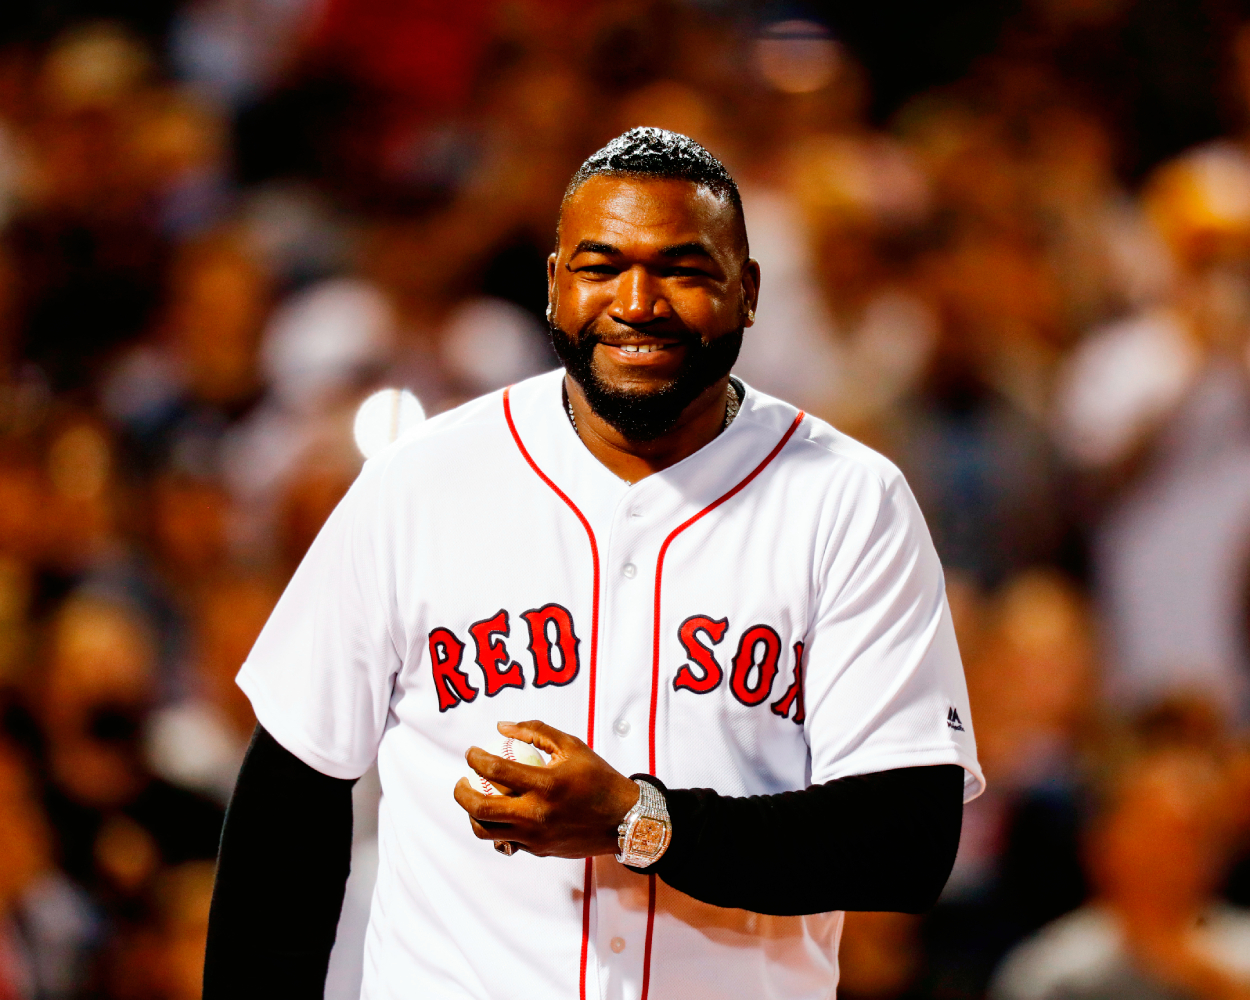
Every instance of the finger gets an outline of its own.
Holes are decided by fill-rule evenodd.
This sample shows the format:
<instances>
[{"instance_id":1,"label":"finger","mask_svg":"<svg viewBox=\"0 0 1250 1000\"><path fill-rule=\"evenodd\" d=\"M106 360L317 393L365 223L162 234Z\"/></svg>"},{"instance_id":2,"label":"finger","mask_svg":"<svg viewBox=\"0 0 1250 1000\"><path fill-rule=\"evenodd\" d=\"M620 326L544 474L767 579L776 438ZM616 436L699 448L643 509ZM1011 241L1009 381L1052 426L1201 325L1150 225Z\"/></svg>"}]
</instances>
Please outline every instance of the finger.
<instances>
[{"instance_id":1,"label":"finger","mask_svg":"<svg viewBox=\"0 0 1250 1000\"><path fill-rule=\"evenodd\" d=\"M488 825L521 825L530 826L534 824L536 811L530 796L526 798L497 795L487 796L473 789L466 780L463 785L458 783L455 792L456 800L471 818Z\"/></svg>"},{"instance_id":2,"label":"finger","mask_svg":"<svg viewBox=\"0 0 1250 1000\"><path fill-rule=\"evenodd\" d=\"M473 787L467 778L461 777L457 782L453 790L455 801L472 816L480 805L482 800L489 798Z\"/></svg>"},{"instance_id":3,"label":"finger","mask_svg":"<svg viewBox=\"0 0 1250 1000\"><path fill-rule=\"evenodd\" d=\"M467 778L461 778L454 788L453 795L456 801L471 817L494 822L509 822L512 817L500 814L500 803L511 801L507 796L488 796L476 789Z\"/></svg>"},{"instance_id":4,"label":"finger","mask_svg":"<svg viewBox=\"0 0 1250 1000\"><path fill-rule=\"evenodd\" d=\"M509 824L483 823L470 816L470 823L474 835L477 839L494 841L507 840L520 843L519 838L522 834L514 827Z\"/></svg>"},{"instance_id":5,"label":"finger","mask_svg":"<svg viewBox=\"0 0 1250 1000\"><path fill-rule=\"evenodd\" d=\"M582 741L537 719L518 723L499 723L497 727L501 734L528 742L550 755L565 758L571 755Z\"/></svg>"},{"instance_id":6,"label":"finger","mask_svg":"<svg viewBox=\"0 0 1250 1000\"><path fill-rule=\"evenodd\" d=\"M472 769L497 786L501 785L506 787L510 793L517 794L529 791L545 791L550 785L551 776L545 767L523 764L502 758L472 746L466 753L466 759Z\"/></svg>"}]
</instances>

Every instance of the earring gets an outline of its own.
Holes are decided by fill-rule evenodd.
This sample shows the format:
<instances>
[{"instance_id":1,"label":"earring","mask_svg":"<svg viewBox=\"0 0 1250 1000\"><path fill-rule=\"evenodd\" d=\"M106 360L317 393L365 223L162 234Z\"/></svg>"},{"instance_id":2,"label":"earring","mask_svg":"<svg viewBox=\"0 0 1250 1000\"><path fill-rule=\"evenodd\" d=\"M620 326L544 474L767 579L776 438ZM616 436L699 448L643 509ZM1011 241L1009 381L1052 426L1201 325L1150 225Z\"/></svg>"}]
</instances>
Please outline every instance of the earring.
<instances>
[{"instance_id":1,"label":"earring","mask_svg":"<svg viewBox=\"0 0 1250 1000\"><path fill-rule=\"evenodd\" d=\"M755 310L749 310L747 315L748 321L753 323L755 319Z\"/></svg>"},{"instance_id":2,"label":"earring","mask_svg":"<svg viewBox=\"0 0 1250 1000\"><path fill-rule=\"evenodd\" d=\"M553 321L553 305L549 302L546 309L546 318L549 323Z\"/></svg>"}]
</instances>

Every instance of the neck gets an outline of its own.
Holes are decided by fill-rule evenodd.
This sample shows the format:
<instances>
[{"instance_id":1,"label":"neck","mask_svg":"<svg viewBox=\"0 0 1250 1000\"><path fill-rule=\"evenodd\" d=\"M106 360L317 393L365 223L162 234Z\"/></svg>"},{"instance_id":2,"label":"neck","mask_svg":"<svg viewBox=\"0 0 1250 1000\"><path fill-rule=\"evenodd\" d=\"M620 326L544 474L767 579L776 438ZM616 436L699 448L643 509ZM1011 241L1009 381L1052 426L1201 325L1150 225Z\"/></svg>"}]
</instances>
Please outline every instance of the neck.
<instances>
[{"instance_id":1,"label":"neck","mask_svg":"<svg viewBox=\"0 0 1250 1000\"><path fill-rule=\"evenodd\" d=\"M593 412L579 385L566 374L565 386L575 420L577 433L590 452L616 476L631 483L671 466L697 451L717 436L724 427L729 390L729 376L725 377L708 388L686 407L676 425L669 433L650 441L636 441L628 438Z\"/></svg>"}]
</instances>

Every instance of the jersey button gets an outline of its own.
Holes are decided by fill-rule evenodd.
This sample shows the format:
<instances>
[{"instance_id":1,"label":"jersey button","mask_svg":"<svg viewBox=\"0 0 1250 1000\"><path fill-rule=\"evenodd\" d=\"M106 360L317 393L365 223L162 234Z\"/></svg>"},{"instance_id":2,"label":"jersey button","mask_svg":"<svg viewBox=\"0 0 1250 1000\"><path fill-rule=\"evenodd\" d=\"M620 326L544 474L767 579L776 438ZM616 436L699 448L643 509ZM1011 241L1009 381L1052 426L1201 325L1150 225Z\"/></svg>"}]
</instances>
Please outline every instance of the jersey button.
<instances>
[{"instance_id":1,"label":"jersey button","mask_svg":"<svg viewBox=\"0 0 1250 1000\"><path fill-rule=\"evenodd\" d=\"M610 947L613 952L619 954L624 950L626 943L624 939L620 937L613 937L610 942Z\"/></svg>"},{"instance_id":2,"label":"jersey button","mask_svg":"<svg viewBox=\"0 0 1250 1000\"><path fill-rule=\"evenodd\" d=\"M632 563L626 563L622 568L622 573L626 578L631 579L635 577L637 571L636 566Z\"/></svg>"},{"instance_id":3,"label":"jersey button","mask_svg":"<svg viewBox=\"0 0 1250 1000\"><path fill-rule=\"evenodd\" d=\"M629 722L624 719L619 719L614 725L613 729L618 736L623 738L629 734L631 727Z\"/></svg>"}]
</instances>

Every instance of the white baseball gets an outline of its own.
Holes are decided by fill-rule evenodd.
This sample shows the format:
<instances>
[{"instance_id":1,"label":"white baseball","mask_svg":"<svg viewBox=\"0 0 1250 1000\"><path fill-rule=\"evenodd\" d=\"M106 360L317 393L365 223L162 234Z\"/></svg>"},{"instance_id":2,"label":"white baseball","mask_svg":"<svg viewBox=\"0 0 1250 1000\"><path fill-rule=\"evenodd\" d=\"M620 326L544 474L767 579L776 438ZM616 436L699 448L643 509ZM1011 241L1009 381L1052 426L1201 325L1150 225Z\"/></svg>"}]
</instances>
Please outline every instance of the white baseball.
<instances>
[{"instance_id":1,"label":"white baseball","mask_svg":"<svg viewBox=\"0 0 1250 1000\"><path fill-rule=\"evenodd\" d=\"M505 759L532 766L546 766L546 761L539 751L529 743L496 733L491 739L484 741L478 745L488 752ZM474 788L489 796L500 794L511 794L510 789L505 786L494 784L484 777L471 771L467 776Z\"/></svg>"}]
</instances>

